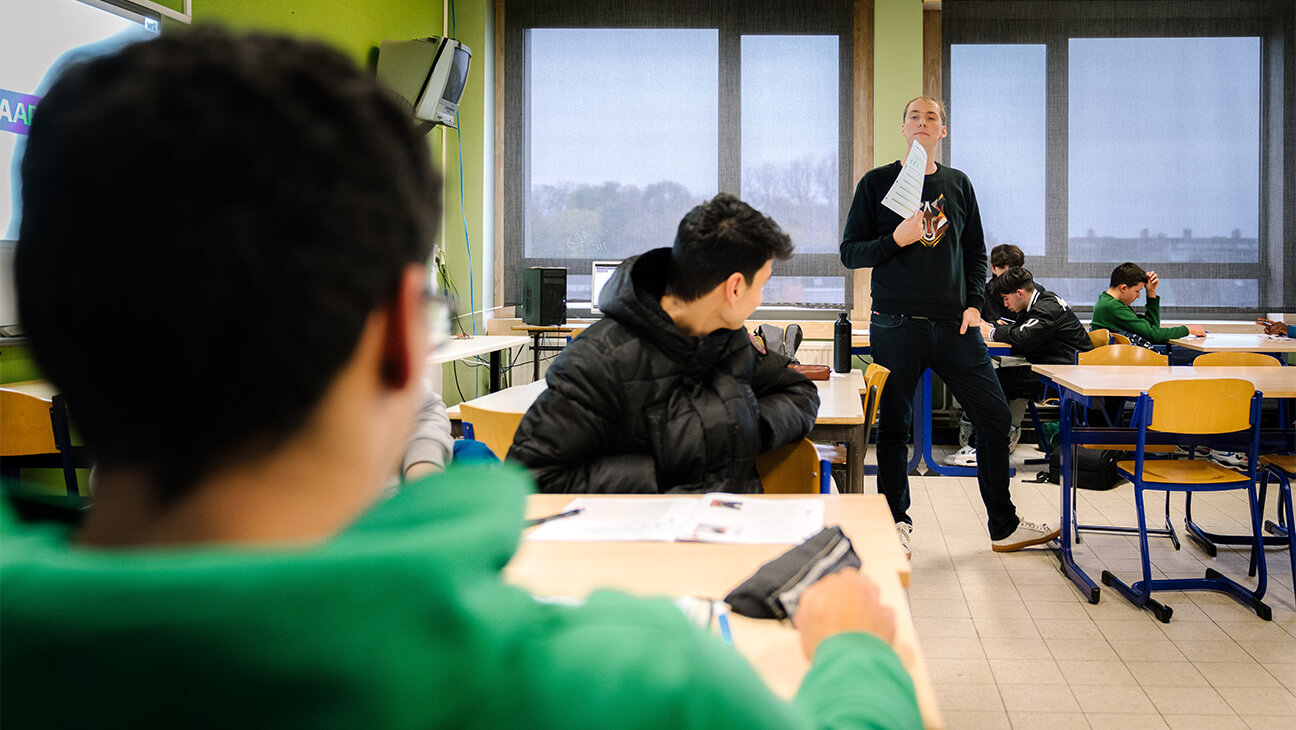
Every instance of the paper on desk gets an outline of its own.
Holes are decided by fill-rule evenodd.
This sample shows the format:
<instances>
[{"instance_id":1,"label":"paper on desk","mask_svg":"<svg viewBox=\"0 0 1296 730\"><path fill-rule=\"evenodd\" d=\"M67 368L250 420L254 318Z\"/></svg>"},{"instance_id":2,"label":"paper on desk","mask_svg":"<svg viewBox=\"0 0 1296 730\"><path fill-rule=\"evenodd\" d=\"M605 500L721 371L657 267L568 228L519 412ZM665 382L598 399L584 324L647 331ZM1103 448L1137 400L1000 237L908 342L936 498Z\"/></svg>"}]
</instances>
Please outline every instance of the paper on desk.
<instances>
[{"instance_id":1,"label":"paper on desk","mask_svg":"<svg viewBox=\"0 0 1296 730\"><path fill-rule=\"evenodd\" d=\"M582 510L579 514L544 523L528 534L526 539L545 541L687 541L750 544L797 544L820 531L824 524L824 503L816 499L769 500L724 493L712 493L697 497L634 499L586 497L573 499L561 511Z\"/></svg>"},{"instance_id":2,"label":"paper on desk","mask_svg":"<svg viewBox=\"0 0 1296 730\"><path fill-rule=\"evenodd\" d=\"M914 140L900 173L882 201L883 205L906 219L920 208L922 191L928 160L927 152L918 142Z\"/></svg>"}]
</instances>

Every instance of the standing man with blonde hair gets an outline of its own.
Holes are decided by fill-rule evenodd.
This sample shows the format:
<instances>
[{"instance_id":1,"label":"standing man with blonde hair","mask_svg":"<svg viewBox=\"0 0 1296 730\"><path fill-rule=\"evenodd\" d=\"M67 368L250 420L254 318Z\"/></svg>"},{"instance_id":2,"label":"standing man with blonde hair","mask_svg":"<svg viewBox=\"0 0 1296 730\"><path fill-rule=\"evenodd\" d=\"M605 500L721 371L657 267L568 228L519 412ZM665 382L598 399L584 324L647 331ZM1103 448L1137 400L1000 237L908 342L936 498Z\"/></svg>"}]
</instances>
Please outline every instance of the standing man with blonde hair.
<instances>
[{"instance_id":1,"label":"standing man with blonde hair","mask_svg":"<svg viewBox=\"0 0 1296 730\"><path fill-rule=\"evenodd\" d=\"M899 161L868 171L858 184L844 230L840 251L842 263L849 268L873 268L870 336L874 360L892 371L882 398L877 451L879 490L886 496L894 518L898 536L907 553L911 528L906 439L910 432L914 389L928 366L941 377L965 409L977 432L978 482L987 511L992 550L1004 552L1048 542L1060 533L1046 524L1019 520L1009 489L1008 449L1010 413L979 328L986 276L986 251L979 211L972 185L964 173L935 162L938 143L947 135L945 110L939 100L923 95L910 101L905 108L900 132L909 146L916 142L925 149L928 159L919 209L906 219L881 204L882 200L899 175L903 164Z\"/></svg>"}]
</instances>

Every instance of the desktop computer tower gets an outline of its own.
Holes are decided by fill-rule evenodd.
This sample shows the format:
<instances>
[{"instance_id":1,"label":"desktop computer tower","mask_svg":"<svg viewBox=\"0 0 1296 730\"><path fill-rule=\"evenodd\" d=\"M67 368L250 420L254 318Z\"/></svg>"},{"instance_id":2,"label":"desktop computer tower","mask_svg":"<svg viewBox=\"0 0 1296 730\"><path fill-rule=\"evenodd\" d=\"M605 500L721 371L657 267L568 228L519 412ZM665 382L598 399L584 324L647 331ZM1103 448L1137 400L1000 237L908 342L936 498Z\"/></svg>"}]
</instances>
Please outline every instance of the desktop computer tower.
<instances>
[{"instance_id":1,"label":"desktop computer tower","mask_svg":"<svg viewBox=\"0 0 1296 730\"><path fill-rule=\"evenodd\" d=\"M539 326L565 324L566 317L567 269L563 267L532 267L524 270L523 277L522 319L525 324Z\"/></svg>"}]
</instances>

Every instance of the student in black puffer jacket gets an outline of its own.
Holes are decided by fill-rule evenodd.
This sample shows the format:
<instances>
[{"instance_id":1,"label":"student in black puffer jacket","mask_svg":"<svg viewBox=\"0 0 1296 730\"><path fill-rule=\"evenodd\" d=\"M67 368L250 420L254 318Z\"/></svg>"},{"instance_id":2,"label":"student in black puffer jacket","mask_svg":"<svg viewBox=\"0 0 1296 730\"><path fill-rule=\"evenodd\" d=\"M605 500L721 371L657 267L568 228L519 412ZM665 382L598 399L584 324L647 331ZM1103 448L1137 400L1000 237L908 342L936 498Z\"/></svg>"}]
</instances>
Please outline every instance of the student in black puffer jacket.
<instances>
[{"instance_id":1,"label":"student in black puffer jacket","mask_svg":"<svg viewBox=\"0 0 1296 730\"><path fill-rule=\"evenodd\" d=\"M690 211L681 222L673 248L657 249L624 261L603 290L599 304L605 318L574 339L547 371L547 388L524 416L507 457L530 468L541 492L618 493L763 492L755 467L756 455L806 436L813 427L819 401L815 385L788 365L787 358L758 349L742 326L761 301L761 289L770 276L773 260L789 258L793 245L775 222L734 197L722 194Z\"/></svg>"}]
</instances>

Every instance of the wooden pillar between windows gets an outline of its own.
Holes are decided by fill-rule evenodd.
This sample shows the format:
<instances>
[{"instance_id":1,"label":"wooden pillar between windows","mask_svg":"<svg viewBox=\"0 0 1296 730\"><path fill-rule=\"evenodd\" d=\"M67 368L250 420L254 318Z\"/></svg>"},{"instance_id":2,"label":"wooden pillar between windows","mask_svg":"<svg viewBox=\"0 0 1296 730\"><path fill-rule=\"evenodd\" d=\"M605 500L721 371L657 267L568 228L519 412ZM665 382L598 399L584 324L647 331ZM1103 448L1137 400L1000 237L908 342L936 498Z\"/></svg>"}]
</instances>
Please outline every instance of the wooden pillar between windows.
<instances>
[{"instance_id":1,"label":"wooden pillar between windows","mask_svg":"<svg viewBox=\"0 0 1296 730\"><path fill-rule=\"evenodd\" d=\"M852 109L853 117L853 181L857 181L873 166L874 146L873 116L874 112L874 0L855 0L853 23L853 84L854 88ZM871 308L871 269L856 269L853 273L853 298L850 317L854 321L867 321L867 315Z\"/></svg>"},{"instance_id":2,"label":"wooden pillar between windows","mask_svg":"<svg viewBox=\"0 0 1296 730\"><path fill-rule=\"evenodd\" d=\"M927 2L924 7L923 18L923 94L942 100L942 70L943 64L940 4ZM938 162L945 162L939 158L941 147L937 147L936 158Z\"/></svg>"}]
</instances>

